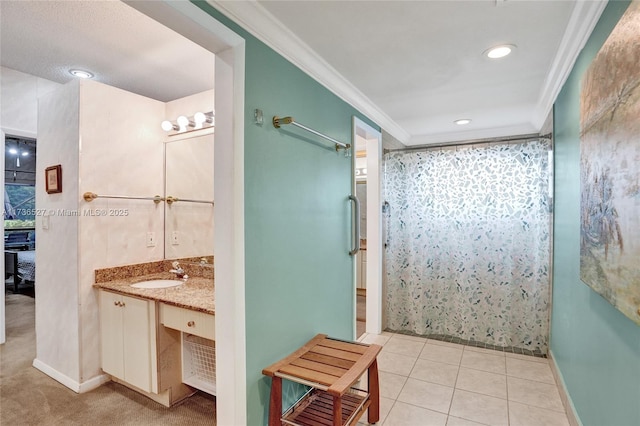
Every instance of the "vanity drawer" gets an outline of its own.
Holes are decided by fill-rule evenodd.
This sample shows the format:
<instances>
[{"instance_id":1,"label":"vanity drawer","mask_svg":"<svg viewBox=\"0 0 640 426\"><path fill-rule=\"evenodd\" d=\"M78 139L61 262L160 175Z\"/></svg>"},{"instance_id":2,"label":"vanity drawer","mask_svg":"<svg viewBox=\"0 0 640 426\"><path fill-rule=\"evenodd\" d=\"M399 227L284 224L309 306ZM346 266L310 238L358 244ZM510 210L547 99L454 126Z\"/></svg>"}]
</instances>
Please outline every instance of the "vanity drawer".
<instances>
[{"instance_id":1,"label":"vanity drawer","mask_svg":"<svg viewBox=\"0 0 640 426\"><path fill-rule=\"evenodd\" d=\"M165 304L161 304L160 313L161 322L165 327L180 330L184 332L202 337L211 340L215 340L215 316L213 315Z\"/></svg>"}]
</instances>

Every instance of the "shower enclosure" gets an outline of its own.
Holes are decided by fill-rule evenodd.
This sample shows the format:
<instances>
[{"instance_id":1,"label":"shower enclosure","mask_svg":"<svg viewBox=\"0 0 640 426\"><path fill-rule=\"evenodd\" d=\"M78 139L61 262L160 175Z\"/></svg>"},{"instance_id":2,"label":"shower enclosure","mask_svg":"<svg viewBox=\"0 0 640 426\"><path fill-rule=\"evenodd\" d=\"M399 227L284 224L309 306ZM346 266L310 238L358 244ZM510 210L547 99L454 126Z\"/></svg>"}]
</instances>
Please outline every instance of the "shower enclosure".
<instances>
[{"instance_id":1,"label":"shower enclosure","mask_svg":"<svg viewBox=\"0 0 640 426\"><path fill-rule=\"evenodd\" d=\"M385 155L384 172L386 247L385 253L387 329L426 335L446 335L473 342L483 342L495 346L521 348L544 354L548 349L550 290L551 140L540 138L489 144L461 145L429 149L392 152Z\"/></svg>"}]
</instances>

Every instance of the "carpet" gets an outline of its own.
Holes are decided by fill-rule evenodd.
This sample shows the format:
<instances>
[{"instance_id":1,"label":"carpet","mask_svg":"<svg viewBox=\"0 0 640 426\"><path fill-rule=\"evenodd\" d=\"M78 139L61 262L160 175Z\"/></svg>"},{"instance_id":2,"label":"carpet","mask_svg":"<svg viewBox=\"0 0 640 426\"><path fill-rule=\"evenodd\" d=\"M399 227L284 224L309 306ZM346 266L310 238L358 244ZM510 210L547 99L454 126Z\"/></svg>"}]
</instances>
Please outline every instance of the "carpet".
<instances>
[{"instance_id":1,"label":"carpet","mask_svg":"<svg viewBox=\"0 0 640 426\"><path fill-rule=\"evenodd\" d=\"M7 340L4 345L0 345L0 425L129 425L133 426L152 425L215 425L216 400L213 396L200 392L171 408L167 408L121 385L110 382L90 392L77 394L31 366L36 354L35 337L35 300L25 295L17 294L6 294L6 324Z\"/></svg>"}]
</instances>

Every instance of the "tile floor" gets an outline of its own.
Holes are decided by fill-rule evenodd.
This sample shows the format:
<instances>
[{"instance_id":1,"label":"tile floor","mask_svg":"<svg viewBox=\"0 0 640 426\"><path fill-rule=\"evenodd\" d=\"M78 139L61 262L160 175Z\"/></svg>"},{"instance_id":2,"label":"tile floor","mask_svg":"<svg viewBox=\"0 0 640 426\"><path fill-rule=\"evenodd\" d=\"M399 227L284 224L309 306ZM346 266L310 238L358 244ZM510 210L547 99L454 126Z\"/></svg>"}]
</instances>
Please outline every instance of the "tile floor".
<instances>
[{"instance_id":1,"label":"tile floor","mask_svg":"<svg viewBox=\"0 0 640 426\"><path fill-rule=\"evenodd\" d=\"M358 340L367 343L374 343L384 346L378 357L381 404L381 417L378 425L391 426L466 426L483 425L498 426L502 425L519 426L570 426L568 421L548 359L486 349L429 339L385 332L381 335L365 334ZM366 424L366 413L361 419L361 424Z\"/></svg>"}]
</instances>

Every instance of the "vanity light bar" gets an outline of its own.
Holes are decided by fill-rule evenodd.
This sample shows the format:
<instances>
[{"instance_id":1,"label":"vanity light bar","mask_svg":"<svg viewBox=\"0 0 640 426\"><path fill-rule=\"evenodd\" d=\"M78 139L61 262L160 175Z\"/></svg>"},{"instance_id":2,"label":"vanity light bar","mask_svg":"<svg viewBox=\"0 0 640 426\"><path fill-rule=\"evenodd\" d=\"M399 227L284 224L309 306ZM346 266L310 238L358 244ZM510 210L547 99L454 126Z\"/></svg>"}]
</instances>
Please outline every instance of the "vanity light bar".
<instances>
[{"instance_id":1,"label":"vanity light bar","mask_svg":"<svg viewBox=\"0 0 640 426\"><path fill-rule=\"evenodd\" d=\"M193 116L189 117L182 115L177 118L174 122L165 119L161 124L162 129L168 132L184 133L189 131L198 130L211 127L211 128L215 128L215 120L214 111L204 113L200 112L195 113Z\"/></svg>"}]
</instances>

